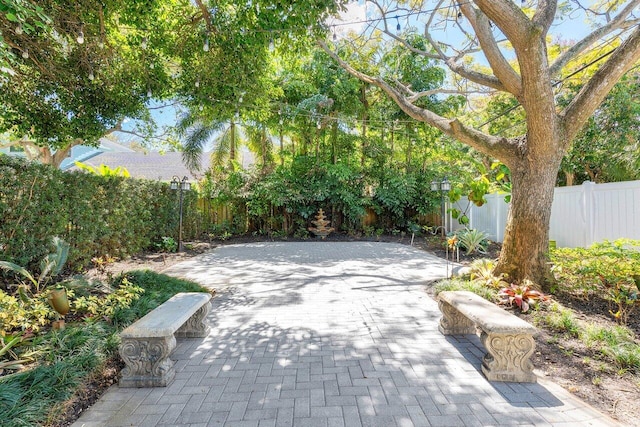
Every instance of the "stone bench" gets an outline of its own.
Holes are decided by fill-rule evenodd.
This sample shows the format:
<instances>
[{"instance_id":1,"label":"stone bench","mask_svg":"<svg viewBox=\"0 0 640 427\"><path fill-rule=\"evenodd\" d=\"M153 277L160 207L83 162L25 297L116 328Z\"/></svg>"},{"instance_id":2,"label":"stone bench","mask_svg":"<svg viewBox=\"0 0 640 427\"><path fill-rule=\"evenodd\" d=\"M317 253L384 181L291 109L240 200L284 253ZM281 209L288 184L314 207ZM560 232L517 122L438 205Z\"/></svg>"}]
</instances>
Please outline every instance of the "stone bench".
<instances>
[{"instance_id":1,"label":"stone bench","mask_svg":"<svg viewBox=\"0 0 640 427\"><path fill-rule=\"evenodd\" d=\"M207 337L211 328L204 323L211 307L210 303L211 295L207 293L194 293L178 293L171 298L125 329L120 333L121 341L119 352L126 365L122 372L119 383L120 387L160 387L169 385L175 376L174 362L169 358L176 346L176 337Z\"/></svg>"},{"instance_id":2,"label":"stone bench","mask_svg":"<svg viewBox=\"0 0 640 427\"><path fill-rule=\"evenodd\" d=\"M481 332L480 339L488 353L484 356L482 364L482 371L488 380L493 381L518 382L536 382L536 375L532 372L533 368L530 358L535 348L535 342L533 337L537 330L534 326L477 295L467 291L443 291L438 296L438 303L443 316L440 322L439 329L444 335L476 334L476 326Z\"/></svg>"}]
</instances>

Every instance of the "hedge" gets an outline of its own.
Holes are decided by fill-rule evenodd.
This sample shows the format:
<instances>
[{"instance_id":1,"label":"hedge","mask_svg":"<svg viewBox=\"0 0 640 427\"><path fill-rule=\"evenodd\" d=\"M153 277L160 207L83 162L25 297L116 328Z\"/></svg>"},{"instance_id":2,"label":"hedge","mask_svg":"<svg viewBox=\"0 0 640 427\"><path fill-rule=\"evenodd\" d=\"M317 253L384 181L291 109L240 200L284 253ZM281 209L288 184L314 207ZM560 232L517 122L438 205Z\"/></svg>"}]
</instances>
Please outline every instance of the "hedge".
<instances>
[{"instance_id":1,"label":"hedge","mask_svg":"<svg viewBox=\"0 0 640 427\"><path fill-rule=\"evenodd\" d=\"M171 236L177 239L178 217L178 193L170 190L168 183L130 178L97 176L81 172L63 172L51 166L0 155L0 258L38 271L37 262L50 251L49 243L53 236L60 236L72 246L67 266L76 272L90 264L92 258L109 255L121 258L148 249L164 236ZM184 194L184 223L183 239L192 238L197 232L198 217L196 190Z\"/></svg>"}]
</instances>

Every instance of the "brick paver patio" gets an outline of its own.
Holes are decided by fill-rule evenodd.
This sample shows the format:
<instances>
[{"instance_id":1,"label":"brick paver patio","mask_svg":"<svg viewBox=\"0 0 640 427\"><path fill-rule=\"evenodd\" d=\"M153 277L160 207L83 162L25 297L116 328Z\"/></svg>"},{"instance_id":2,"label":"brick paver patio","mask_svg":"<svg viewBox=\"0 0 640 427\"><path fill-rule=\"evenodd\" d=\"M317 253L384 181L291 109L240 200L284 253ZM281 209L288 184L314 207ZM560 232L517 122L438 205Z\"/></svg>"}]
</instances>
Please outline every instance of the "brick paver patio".
<instances>
[{"instance_id":1,"label":"brick paver patio","mask_svg":"<svg viewBox=\"0 0 640 427\"><path fill-rule=\"evenodd\" d=\"M167 388L122 389L115 385L72 426L349 426L481 426L504 425L604 426L619 425L543 377L537 384L489 383L480 372L483 348L475 335L456 338L442 336L436 328L440 314L436 303L424 292L429 280L446 276L447 262L405 245L355 242L338 243L313 241L302 243L260 243L224 246L170 268L166 273L190 279L217 290L209 320L213 331L205 339L180 339L172 357L176 362L176 380Z\"/></svg>"}]
</instances>

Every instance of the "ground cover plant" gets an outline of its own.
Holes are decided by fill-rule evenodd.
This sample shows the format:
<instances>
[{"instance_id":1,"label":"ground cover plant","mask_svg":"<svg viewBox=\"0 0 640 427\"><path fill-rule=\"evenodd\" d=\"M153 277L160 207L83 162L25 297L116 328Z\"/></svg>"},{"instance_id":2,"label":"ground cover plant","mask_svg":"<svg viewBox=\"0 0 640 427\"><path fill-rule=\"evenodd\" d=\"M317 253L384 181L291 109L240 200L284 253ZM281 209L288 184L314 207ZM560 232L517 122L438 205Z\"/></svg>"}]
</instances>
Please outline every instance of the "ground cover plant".
<instances>
[{"instance_id":1,"label":"ground cover plant","mask_svg":"<svg viewBox=\"0 0 640 427\"><path fill-rule=\"evenodd\" d=\"M3 322L0 340L0 417L4 426L63 425L67 418L74 419L88 392L87 387L102 378L106 370L112 373L103 386L111 385L119 369L117 349L119 343L118 332L131 323L179 292L208 292L204 288L192 282L173 278L147 270L138 270L116 276L108 284L76 279L64 282L72 308L65 328L61 330L52 329L50 325L51 319L48 311L37 320L38 329L25 327L21 328L14 322ZM32 301L23 301L1 292L0 306L10 299L15 306L1 306L3 314L17 309L27 311Z\"/></svg>"}]
</instances>

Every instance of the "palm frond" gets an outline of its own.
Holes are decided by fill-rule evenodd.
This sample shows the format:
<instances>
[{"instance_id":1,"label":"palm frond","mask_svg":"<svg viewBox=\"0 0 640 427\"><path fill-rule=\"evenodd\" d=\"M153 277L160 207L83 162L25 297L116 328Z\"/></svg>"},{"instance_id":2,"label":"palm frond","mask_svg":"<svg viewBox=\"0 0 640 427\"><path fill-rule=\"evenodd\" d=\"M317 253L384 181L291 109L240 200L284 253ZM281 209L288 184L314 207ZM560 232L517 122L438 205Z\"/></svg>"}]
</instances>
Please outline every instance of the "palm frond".
<instances>
[{"instance_id":1,"label":"palm frond","mask_svg":"<svg viewBox=\"0 0 640 427\"><path fill-rule=\"evenodd\" d=\"M201 155L206 144L218 130L216 126L208 126L202 123L198 123L191 127L190 127L183 142L183 151L182 156L183 162L188 169L192 171L196 171L200 169L200 161Z\"/></svg>"}]
</instances>

